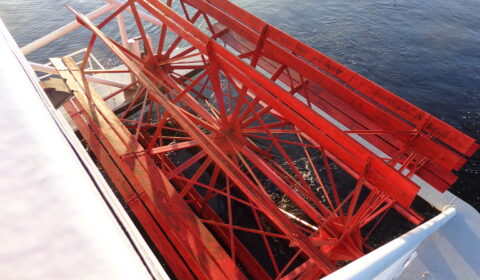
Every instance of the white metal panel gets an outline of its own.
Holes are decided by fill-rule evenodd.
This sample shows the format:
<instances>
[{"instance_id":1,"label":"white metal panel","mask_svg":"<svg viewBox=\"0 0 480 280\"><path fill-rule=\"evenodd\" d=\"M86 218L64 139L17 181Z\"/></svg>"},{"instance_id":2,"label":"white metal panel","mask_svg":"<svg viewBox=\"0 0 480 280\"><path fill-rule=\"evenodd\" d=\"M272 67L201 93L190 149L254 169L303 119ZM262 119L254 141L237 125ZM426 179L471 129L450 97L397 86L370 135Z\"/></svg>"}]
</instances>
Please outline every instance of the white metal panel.
<instances>
[{"instance_id":1,"label":"white metal panel","mask_svg":"<svg viewBox=\"0 0 480 280\"><path fill-rule=\"evenodd\" d=\"M64 134L52 116L51 108L46 107L45 100L39 97L39 87L37 81L32 78L34 74L0 19L0 199L0 279L152 279L152 275L140 256L118 223L113 213L101 195Z\"/></svg>"},{"instance_id":2,"label":"white metal panel","mask_svg":"<svg viewBox=\"0 0 480 280\"><path fill-rule=\"evenodd\" d=\"M441 229L426 240L417 248L417 255L398 278L403 280L416 279L432 280L434 279L441 280L445 279L452 280L476 280L480 279L480 213L470 205L448 191L443 194L428 186L423 186L420 191L419 195L439 210L446 205L451 205L457 209L457 215L449 224Z\"/></svg>"},{"instance_id":3,"label":"white metal panel","mask_svg":"<svg viewBox=\"0 0 480 280\"><path fill-rule=\"evenodd\" d=\"M422 242L433 234L450 221L457 213L455 208L450 207L437 216L421 225L373 251L349 264L341 269L323 278L325 280L347 279L354 280L368 280L372 279L383 280L394 279L401 271L403 266L410 256Z\"/></svg>"}]
</instances>

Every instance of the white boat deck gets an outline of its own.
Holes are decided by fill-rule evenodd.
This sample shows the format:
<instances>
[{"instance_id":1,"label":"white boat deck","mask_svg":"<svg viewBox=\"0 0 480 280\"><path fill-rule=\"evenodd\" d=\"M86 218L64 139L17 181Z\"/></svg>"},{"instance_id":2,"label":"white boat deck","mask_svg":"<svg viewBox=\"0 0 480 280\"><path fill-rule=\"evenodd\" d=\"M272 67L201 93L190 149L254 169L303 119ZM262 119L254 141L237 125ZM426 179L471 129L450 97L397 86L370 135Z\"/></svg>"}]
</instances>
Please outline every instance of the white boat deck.
<instances>
[{"instance_id":1,"label":"white boat deck","mask_svg":"<svg viewBox=\"0 0 480 280\"><path fill-rule=\"evenodd\" d=\"M388 280L392 279L401 280L409 280L413 279L426 280L480 280L480 214L472 207L448 191L442 194L429 185L424 185L418 194L442 213L414 229L324 278L326 280L348 279L353 280Z\"/></svg>"},{"instance_id":2,"label":"white boat deck","mask_svg":"<svg viewBox=\"0 0 480 280\"><path fill-rule=\"evenodd\" d=\"M475 280L480 279L480 214L471 206L448 191L442 194L428 186L421 189L420 195L431 204L439 210L443 209L447 204L457 209L457 214L443 227L421 243L416 252L417 256L407 265L398 279L403 279L408 280L412 279L439 280L443 279L450 280Z\"/></svg>"},{"instance_id":3,"label":"white boat deck","mask_svg":"<svg viewBox=\"0 0 480 280\"><path fill-rule=\"evenodd\" d=\"M167 279L165 272L141 237L93 163L67 124L53 108L42 92L35 74L0 20L0 107L0 201L0 279Z\"/></svg>"}]
</instances>

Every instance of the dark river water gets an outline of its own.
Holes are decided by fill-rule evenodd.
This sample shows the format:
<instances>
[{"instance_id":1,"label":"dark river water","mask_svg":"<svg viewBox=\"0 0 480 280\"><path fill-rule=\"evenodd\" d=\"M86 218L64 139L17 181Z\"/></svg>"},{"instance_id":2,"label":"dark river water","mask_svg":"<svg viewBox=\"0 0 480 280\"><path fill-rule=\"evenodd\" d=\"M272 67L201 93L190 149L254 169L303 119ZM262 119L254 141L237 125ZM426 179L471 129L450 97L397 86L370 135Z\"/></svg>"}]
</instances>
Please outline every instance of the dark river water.
<instances>
[{"instance_id":1,"label":"dark river water","mask_svg":"<svg viewBox=\"0 0 480 280\"><path fill-rule=\"evenodd\" d=\"M298 38L437 117L475 138L480 140L480 0L437 0L433 1L407 0L402 1L382 0L361 1L357 0L333 1L299 0L235 0L237 4L275 26ZM103 5L100 0L0 0L0 16L10 30L19 45L23 46L72 20L73 16L62 6L67 4L85 13ZM480 157L478 152L458 174L460 178L451 190L469 203L480 209ZM35 62L46 62L48 57L64 55L86 45L90 33L81 30L27 56ZM99 56L107 63L114 63L109 56L100 52ZM154 26L148 26L149 33L155 33Z\"/></svg>"}]
</instances>

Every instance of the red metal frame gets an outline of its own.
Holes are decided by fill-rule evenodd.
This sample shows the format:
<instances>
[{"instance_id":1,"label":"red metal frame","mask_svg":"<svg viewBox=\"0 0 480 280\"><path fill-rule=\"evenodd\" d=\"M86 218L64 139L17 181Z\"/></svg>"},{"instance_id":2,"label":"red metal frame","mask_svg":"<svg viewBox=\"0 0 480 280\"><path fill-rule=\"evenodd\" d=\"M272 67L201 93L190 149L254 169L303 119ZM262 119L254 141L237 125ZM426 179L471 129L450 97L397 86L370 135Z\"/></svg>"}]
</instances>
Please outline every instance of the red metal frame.
<instances>
[{"instance_id":1,"label":"red metal frame","mask_svg":"<svg viewBox=\"0 0 480 280\"><path fill-rule=\"evenodd\" d=\"M240 270L218 267L214 278L241 278L246 275L258 279L314 279L334 271L341 262L354 260L369 250L365 242L388 210L393 207L417 225L422 220L409 208L419 189L410 179L414 174L444 192L457 178L450 172L459 168L479 147L474 140L377 85L227 1L217 0L182 0L161 2L156 0L129 0L96 27L84 16L72 10L80 23L93 32L84 61L79 69L82 75L94 72L85 70L86 60L98 38L119 58L136 80L124 88L106 96L104 101L128 89L136 88L136 96L118 118L128 130L126 141L141 147L116 156L117 164L126 178L138 176L127 169L136 162L149 161L146 174L175 189L179 197L189 205L192 215L207 227L228 255L228 261L238 265ZM142 57L137 56L99 30L126 8L132 9L144 49ZM211 278L212 272L206 273L187 249L174 253L167 244L164 252L160 241L154 242L178 277ZM169 229L168 219L156 217L147 221L134 211L149 235L156 235L158 226L167 233L164 242L179 246L183 228ZM151 46L136 7L143 8L162 22L157 50ZM75 120L85 138L95 138L89 144L112 141L101 128L93 128L93 120ZM87 104L68 104L67 109L72 116L77 116ZM172 209L164 209L163 216L180 211L186 215L188 211L170 202ZM381 158L364 145L367 141L389 157ZM115 167L106 160L108 174L115 177ZM114 148L104 150L94 149L95 154L113 153ZM204 241L201 237L184 246L196 246ZM155 201L159 198L151 194L139 199ZM176 35L168 45L167 33ZM90 101L94 107L102 106L100 101ZM362 236L362 229L369 229L368 233ZM177 12L171 7L177 3Z\"/></svg>"}]
</instances>

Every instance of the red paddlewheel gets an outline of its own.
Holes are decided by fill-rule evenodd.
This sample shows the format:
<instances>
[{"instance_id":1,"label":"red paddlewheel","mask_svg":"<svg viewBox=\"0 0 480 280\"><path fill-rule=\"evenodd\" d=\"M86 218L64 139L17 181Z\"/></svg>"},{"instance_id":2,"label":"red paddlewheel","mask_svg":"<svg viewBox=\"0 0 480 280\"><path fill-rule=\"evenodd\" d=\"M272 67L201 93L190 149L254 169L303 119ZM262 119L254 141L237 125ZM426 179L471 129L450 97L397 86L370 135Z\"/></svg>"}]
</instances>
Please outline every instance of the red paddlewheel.
<instances>
[{"instance_id":1,"label":"red paddlewheel","mask_svg":"<svg viewBox=\"0 0 480 280\"><path fill-rule=\"evenodd\" d=\"M160 172L175 188L178 194L190 207L193 214L205 225L244 274L254 278L316 278L334 271L339 264L359 258L367 251L366 240L388 210L394 207L413 221L421 222L409 208L419 188L412 180L422 180L444 192L457 178L450 172L459 168L478 147L474 140L327 57L227 1L213 0L156 1L134 0L122 5L98 26L74 11L78 21L94 33L81 69L83 71L96 39L100 39L118 57L135 79L127 88L136 88L136 94L128 106L119 113L120 119L129 130L132 138L143 146L142 151L123 154L123 159L147 157L155 162L155 172ZM130 51L99 30L128 7L132 9L144 50L141 56ZM162 22L156 48L151 45L139 15L139 6ZM189 257L180 252L181 256L189 266ZM196 277L201 278L206 275L193 271Z\"/></svg>"}]
</instances>

